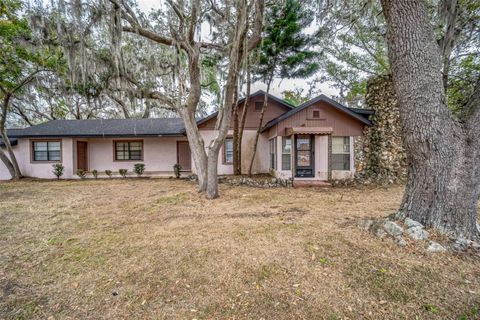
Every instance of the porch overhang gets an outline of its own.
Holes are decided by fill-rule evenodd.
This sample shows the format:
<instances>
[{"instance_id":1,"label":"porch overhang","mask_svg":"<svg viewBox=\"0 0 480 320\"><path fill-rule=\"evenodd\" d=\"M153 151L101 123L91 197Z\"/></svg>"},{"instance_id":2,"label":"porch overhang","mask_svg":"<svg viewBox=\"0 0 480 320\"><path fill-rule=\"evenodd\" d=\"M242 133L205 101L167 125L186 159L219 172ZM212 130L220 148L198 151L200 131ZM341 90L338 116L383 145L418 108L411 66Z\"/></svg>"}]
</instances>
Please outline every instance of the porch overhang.
<instances>
[{"instance_id":1,"label":"porch overhang","mask_svg":"<svg viewBox=\"0 0 480 320\"><path fill-rule=\"evenodd\" d=\"M289 136L293 134L305 134L324 135L333 133L333 128L331 127L293 127L291 128L285 128L285 136Z\"/></svg>"}]
</instances>

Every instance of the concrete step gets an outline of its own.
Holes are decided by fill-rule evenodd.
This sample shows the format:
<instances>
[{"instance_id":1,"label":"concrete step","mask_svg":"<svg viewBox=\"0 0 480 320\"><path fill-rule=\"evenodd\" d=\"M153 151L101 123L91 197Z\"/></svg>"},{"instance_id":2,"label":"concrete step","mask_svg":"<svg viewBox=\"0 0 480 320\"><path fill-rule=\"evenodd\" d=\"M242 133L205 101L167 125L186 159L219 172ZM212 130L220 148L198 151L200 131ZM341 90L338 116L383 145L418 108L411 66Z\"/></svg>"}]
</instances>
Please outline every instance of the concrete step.
<instances>
[{"instance_id":1,"label":"concrete step","mask_svg":"<svg viewBox=\"0 0 480 320\"><path fill-rule=\"evenodd\" d=\"M294 180L293 183L293 187L296 188L316 187L331 187L331 183L327 181L311 180Z\"/></svg>"}]
</instances>

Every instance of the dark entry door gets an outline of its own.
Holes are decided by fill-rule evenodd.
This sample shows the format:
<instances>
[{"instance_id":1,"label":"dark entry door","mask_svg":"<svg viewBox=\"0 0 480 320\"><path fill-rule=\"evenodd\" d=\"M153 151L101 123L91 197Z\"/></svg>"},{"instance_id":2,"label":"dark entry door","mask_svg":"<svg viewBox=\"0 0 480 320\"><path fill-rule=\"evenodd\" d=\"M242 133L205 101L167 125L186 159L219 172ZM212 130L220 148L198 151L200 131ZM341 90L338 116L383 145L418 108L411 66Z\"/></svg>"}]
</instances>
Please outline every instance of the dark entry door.
<instances>
[{"instance_id":1,"label":"dark entry door","mask_svg":"<svg viewBox=\"0 0 480 320\"><path fill-rule=\"evenodd\" d=\"M87 146L88 146L87 142L83 141L77 141L77 169L84 169L82 170L88 171L88 155Z\"/></svg>"},{"instance_id":2,"label":"dark entry door","mask_svg":"<svg viewBox=\"0 0 480 320\"><path fill-rule=\"evenodd\" d=\"M191 152L188 141L177 141L177 163L181 166L181 170L184 171L191 171Z\"/></svg>"},{"instance_id":3,"label":"dark entry door","mask_svg":"<svg viewBox=\"0 0 480 320\"><path fill-rule=\"evenodd\" d=\"M295 139L295 177L314 177L314 154L313 135L297 135Z\"/></svg>"}]
</instances>

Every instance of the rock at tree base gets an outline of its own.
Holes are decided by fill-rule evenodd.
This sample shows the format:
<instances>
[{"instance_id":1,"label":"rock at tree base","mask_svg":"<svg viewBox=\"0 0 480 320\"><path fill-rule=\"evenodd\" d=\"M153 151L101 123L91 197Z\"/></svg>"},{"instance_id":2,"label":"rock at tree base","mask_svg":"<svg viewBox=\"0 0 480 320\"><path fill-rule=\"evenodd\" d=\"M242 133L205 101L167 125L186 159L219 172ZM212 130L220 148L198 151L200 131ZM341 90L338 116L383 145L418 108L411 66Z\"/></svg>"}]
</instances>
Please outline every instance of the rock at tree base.
<instances>
[{"instance_id":1,"label":"rock at tree base","mask_svg":"<svg viewBox=\"0 0 480 320\"><path fill-rule=\"evenodd\" d=\"M394 222L390 221L387 221L383 226L384 230L390 235L394 237L401 236L403 233L403 228L398 225Z\"/></svg>"},{"instance_id":2,"label":"rock at tree base","mask_svg":"<svg viewBox=\"0 0 480 320\"><path fill-rule=\"evenodd\" d=\"M417 227L424 228L424 226L420 223L410 218L406 218L404 221L405 226L408 228Z\"/></svg>"},{"instance_id":3,"label":"rock at tree base","mask_svg":"<svg viewBox=\"0 0 480 320\"><path fill-rule=\"evenodd\" d=\"M424 227L412 227L407 229L407 233L409 236L410 237L415 240L424 240L428 239L429 233L422 228Z\"/></svg>"},{"instance_id":4,"label":"rock at tree base","mask_svg":"<svg viewBox=\"0 0 480 320\"><path fill-rule=\"evenodd\" d=\"M408 244L407 243L403 237L401 236L397 236L395 239L395 241L399 246L404 247Z\"/></svg>"},{"instance_id":5,"label":"rock at tree base","mask_svg":"<svg viewBox=\"0 0 480 320\"><path fill-rule=\"evenodd\" d=\"M440 244L433 241L430 241L430 242L426 249L427 252L433 252L431 253L441 252L445 252L446 250L446 248L441 245Z\"/></svg>"}]
</instances>

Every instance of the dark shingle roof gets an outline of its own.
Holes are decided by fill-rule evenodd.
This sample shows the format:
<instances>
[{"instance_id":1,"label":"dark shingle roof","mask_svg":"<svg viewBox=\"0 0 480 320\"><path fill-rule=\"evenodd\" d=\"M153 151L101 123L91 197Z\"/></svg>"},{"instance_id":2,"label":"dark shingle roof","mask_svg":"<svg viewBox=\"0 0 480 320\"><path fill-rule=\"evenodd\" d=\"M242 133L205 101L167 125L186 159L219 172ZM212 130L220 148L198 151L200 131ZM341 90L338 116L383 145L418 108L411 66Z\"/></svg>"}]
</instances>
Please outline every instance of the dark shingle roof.
<instances>
[{"instance_id":1,"label":"dark shingle roof","mask_svg":"<svg viewBox=\"0 0 480 320\"><path fill-rule=\"evenodd\" d=\"M277 124L283 120L288 118L298 112L304 109L309 107L314 104L321 101L325 102L329 104L335 108L349 115L363 123L369 126L373 125L372 124L368 117L370 110L368 111L365 109L357 109L349 108L322 94L322 95L308 101L293 109L270 121L262 128L262 132L268 129ZM364 112L359 112L358 110L362 110Z\"/></svg>"},{"instance_id":2,"label":"dark shingle roof","mask_svg":"<svg viewBox=\"0 0 480 320\"><path fill-rule=\"evenodd\" d=\"M150 136L173 135L182 135L184 132L184 125L181 118L159 118L157 119L105 119L83 120L55 120L10 133L9 136L14 137L96 137L121 136Z\"/></svg>"}]
</instances>

